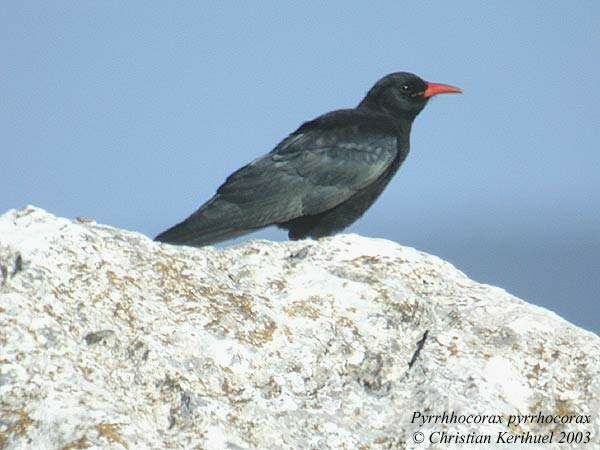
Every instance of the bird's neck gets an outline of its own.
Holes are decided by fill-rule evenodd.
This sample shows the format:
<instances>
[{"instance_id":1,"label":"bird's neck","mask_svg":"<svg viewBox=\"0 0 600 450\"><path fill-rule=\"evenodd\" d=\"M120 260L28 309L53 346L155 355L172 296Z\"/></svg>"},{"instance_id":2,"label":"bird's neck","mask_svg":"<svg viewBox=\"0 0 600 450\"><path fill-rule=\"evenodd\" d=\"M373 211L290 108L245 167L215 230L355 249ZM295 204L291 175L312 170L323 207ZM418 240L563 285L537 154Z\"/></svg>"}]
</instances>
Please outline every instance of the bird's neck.
<instances>
[{"instance_id":1,"label":"bird's neck","mask_svg":"<svg viewBox=\"0 0 600 450\"><path fill-rule=\"evenodd\" d=\"M395 119L395 121L399 130L402 135L406 137L406 141L408 142L408 140L413 122L414 121L414 117L411 119Z\"/></svg>"},{"instance_id":2,"label":"bird's neck","mask_svg":"<svg viewBox=\"0 0 600 450\"><path fill-rule=\"evenodd\" d=\"M407 135L410 133L413 121L421 110L415 112L389 109L378 104L369 102L367 97L357 106L357 110L368 111L379 114L385 115L392 119L394 123L400 132Z\"/></svg>"}]
</instances>

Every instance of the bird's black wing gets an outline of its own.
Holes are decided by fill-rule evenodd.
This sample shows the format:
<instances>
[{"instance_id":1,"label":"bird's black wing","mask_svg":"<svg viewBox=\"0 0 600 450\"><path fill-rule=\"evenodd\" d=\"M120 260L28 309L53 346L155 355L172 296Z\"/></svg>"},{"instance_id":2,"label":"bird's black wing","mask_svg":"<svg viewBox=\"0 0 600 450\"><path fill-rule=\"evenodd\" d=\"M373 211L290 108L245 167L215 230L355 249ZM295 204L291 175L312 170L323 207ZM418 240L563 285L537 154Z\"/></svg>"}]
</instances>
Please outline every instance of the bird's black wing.
<instances>
[{"instance_id":1,"label":"bird's black wing","mask_svg":"<svg viewBox=\"0 0 600 450\"><path fill-rule=\"evenodd\" d=\"M382 176L398 155L398 140L392 129L381 124L374 125L373 120L350 110L346 117L341 117L345 111L338 111L330 120L327 115L304 125L281 142L273 151L233 173L218 190L217 197L240 206L252 222L259 226L287 221L300 216L317 214L330 209L343 202L360 190L368 186Z\"/></svg>"},{"instance_id":2,"label":"bird's black wing","mask_svg":"<svg viewBox=\"0 0 600 450\"><path fill-rule=\"evenodd\" d=\"M381 177L392 164L398 155L398 141L392 125L385 116L378 117L353 110L344 110L327 114L305 124L285 139L271 152L234 172L217 191L216 195L185 220L158 236L157 240L173 243L200 246L222 241L269 225L282 223L304 216L317 214L331 209L343 202Z\"/></svg>"}]
</instances>

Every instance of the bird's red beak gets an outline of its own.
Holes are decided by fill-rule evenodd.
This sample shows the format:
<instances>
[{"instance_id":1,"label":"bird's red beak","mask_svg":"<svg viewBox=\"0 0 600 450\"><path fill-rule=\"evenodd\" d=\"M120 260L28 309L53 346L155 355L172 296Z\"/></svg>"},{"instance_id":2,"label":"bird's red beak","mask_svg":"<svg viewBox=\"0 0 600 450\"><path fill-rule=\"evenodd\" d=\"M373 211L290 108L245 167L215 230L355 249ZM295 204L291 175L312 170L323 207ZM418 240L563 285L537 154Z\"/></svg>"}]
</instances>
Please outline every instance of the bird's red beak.
<instances>
[{"instance_id":1,"label":"bird's red beak","mask_svg":"<svg viewBox=\"0 0 600 450\"><path fill-rule=\"evenodd\" d=\"M448 85L435 83L427 82L427 88L423 94L422 93L423 97L428 98L440 94L456 93L460 93L464 92L460 88Z\"/></svg>"}]
</instances>

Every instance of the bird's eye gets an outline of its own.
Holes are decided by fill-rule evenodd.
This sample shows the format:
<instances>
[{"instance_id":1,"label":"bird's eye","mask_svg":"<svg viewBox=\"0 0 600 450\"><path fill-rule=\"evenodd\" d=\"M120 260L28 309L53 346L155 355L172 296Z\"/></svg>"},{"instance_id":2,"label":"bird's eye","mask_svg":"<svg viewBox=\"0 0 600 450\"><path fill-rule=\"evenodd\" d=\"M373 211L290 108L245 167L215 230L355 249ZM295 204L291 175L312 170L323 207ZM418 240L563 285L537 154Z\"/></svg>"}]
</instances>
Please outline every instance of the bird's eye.
<instances>
[{"instance_id":1,"label":"bird's eye","mask_svg":"<svg viewBox=\"0 0 600 450\"><path fill-rule=\"evenodd\" d=\"M404 92L408 92L410 90L410 86L406 84L401 86L401 90Z\"/></svg>"}]
</instances>

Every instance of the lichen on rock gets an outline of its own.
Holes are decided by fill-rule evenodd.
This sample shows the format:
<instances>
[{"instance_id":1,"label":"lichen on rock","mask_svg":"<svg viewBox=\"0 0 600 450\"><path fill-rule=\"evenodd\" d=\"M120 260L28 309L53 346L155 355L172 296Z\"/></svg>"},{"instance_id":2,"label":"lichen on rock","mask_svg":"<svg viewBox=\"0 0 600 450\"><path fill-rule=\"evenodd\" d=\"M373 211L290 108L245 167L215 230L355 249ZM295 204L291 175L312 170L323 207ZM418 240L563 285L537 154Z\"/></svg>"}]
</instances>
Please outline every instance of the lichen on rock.
<instances>
[{"instance_id":1,"label":"lichen on rock","mask_svg":"<svg viewBox=\"0 0 600 450\"><path fill-rule=\"evenodd\" d=\"M86 221L69 221L33 207L8 211L0 219L0 449L155 448L246 449L345 449L454 448L442 443L415 444L414 432L491 433L591 432L591 447L600 445L600 339L545 310L516 298L498 288L477 283L441 259L385 240L343 235L320 240L279 243L256 241L225 250L176 247L153 242L145 236ZM419 424L413 413L431 414L522 415L547 414L588 416L591 423L551 424ZM553 443L545 448L569 448Z\"/></svg>"}]
</instances>

